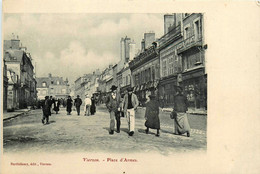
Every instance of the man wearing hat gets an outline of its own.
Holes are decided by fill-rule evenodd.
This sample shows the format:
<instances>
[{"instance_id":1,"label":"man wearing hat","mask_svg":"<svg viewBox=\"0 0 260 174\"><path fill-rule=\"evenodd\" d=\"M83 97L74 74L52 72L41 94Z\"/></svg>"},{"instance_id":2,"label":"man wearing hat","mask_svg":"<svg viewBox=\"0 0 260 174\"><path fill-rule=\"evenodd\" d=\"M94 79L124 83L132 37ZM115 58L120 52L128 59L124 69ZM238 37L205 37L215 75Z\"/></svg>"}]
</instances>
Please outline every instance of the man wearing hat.
<instances>
[{"instance_id":1,"label":"man wearing hat","mask_svg":"<svg viewBox=\"0 0 260 174\"><path fill-rule=\"evenodd\" d=\"M177 92L174 98L174 106L173 110L177 112L177 116L172 118L174 118L174 133L177 134L182 134L187 133L187 136L190 137L190 126L188 121L186 112L188 109L188 104L187 97L183 95L183 92L182 87L178 86L175 86L177 90Z\"/></svg>"},{"instance_id":2,"label":"man wearing hat","mask_svg":"<svg viewBox=\"0 0 260 174\"><path fill-rule=\"evenodd\" d=\"M84 101L85 105L84 109L85 115L86 117L88 115L89 117L90 111L91 99L89 97L87 93L86 96L86 97Z\"/></svg>"},{"instance_id":3,"label":"man wearing hat","mask_svg":"<svg viewBox=\"0 0 260 174\"><path fill-rule=\"evenodd\" d=\"M43 103L42 104L43 117L42 120L43 125L45 122L45 118L46 120L46 124L49 124L49 117L51 114L51 99L50 101L49 96L45 96L45 99Z\"/></svg>"},{"instance_id":4,"label":"man wearing hat","mask_svg":"<svg viewBox=\"0 0 260 174\"><path fill-rule=\"evenodd\" d=\"M118 112L119 108L120 110L119 105L120 99L120 95L117 94L117 87L114 85L112 85L111 90L111 95L110 93L107 99L106 106L108 108L110 115L110 123L109 134L114 134L115 126L115 118L117 121L117 133L121 132L120 131L120 119L119 121L117 116Z\"/></svg>"},{"instance_id":5,"label":"man wearing hat","mask_svg":"<svg viewBox=\"0 0 260 174\"><path fill-rule=\"evenodd\" d=\"M124 113L125 113L128 124L129 134L129 136L132 136L134 134L135 124L135 112L139 103L137 96L133 93L133 88L130 87L127 89L128 93L124 96L123 103Z\"/></svg>"},{"instance_id":6,"label":"man wearing hat","mask_svg":"<svg viewBox=\"0 0 260 174\"><path fill-rule=\"evenodd\" d=\"M77 97L74 101L74 105L76 108L78 116L80 115L80 107L82 103L82 101L80 97L79 96L78 94Z\"/></svg>"}]
</instances>

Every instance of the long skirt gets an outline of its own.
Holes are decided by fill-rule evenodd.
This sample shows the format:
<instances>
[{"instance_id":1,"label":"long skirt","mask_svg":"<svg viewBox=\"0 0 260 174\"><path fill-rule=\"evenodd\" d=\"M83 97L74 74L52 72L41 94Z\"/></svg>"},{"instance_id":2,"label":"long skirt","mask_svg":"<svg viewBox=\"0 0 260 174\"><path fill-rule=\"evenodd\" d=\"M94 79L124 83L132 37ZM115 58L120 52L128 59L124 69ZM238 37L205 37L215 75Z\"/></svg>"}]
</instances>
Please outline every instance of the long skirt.
<instances>
[{"instance_id":1,"label":"long skirt","mask_svg":"<svg viewBox=\"0 0 260 174\"><path fill-rule=\"evenodd\" d=\"M94 115L96 111L96 106L95 105L91 105L90 110L91 115Z\"/></svg>"},{"instance_id":2,"label":"long skirt","mask_svg":"<svg viewBox=\"0 0 260 174\"><path fill-rule=\"evenodd\" d=\"M190 125L188 121L187 114L185 113L178 113L177 116L176 121L174 118L174 133L177 134L183 134L189 132L190 132Z\"/></svg>"}]
</instances>

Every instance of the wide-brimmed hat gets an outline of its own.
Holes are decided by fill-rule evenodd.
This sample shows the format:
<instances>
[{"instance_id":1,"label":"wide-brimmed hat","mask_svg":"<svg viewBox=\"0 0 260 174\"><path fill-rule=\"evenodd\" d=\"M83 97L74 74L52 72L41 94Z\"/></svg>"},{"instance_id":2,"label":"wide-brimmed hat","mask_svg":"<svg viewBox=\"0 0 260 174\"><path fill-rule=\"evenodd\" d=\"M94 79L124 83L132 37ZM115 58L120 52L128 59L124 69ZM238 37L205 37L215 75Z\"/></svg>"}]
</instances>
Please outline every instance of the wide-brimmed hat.
<instances>
[{"instance_id":1,"label":"wide-brimmed hat","mask_svg":"<svg viewBox=\"0 0 260 174\"><path fill-rule=\"evenodd\" d=\"M128 92L132 92L133 90L133 88L132 87L128 87L127 90Z\"/></svg>"},{"instance_id":2,"label":"wide-brimmed hat","mask_svg":"<svg viewBox=\"0 0 260 174\"><path fill-rule=\"evenodd\" d=\"M110 89L112 90L112 91L117 89L117 86L113 85L112 86Z\"/></svg>"}]
</instances>

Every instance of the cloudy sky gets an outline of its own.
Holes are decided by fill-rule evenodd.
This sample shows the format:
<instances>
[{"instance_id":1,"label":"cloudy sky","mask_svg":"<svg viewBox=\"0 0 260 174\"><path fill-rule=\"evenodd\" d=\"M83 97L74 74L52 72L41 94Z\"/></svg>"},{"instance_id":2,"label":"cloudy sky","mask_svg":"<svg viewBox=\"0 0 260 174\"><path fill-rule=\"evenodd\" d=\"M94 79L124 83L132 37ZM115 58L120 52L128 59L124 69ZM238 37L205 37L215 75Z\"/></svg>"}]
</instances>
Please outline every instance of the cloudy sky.
<instances>
[{"instance_id":1,"label":"cloudy sky","mask_svg":"<svg viewBox=\"0 0 260 174\"><path fill-rule=\"evenodd\" d=\"M3 29L3 35L5 40L12 39L12 33L19 36L23 46L26 46L36 64L36 74L38 77L45 76L51 73L56 76L68 77L70 82L74 81L78 77L86 73L90 73L98 68L102 70L110 64L116 64L120 59L120 41L121 37L128 36L136 42L136 52L140 47L140 43L145 32L155 31L156 39L163 35L163 14L4 14Z\"/></svg>"}]
</instances>

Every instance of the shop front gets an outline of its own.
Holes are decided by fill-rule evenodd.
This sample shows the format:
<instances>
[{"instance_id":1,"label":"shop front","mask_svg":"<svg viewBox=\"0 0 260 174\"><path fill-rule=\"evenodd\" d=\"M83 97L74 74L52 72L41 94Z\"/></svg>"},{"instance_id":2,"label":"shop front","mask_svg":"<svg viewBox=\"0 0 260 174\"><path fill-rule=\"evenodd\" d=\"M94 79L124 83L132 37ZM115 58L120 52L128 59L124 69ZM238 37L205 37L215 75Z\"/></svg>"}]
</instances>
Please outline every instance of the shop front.
<instances>
[{"instance_id":1,"label":"shop front","mask_svg":"<svg viewBox=\"0 0 260 174\"><path fill-rule=\"evenodd\" d=\"M203 67L190 71L186 72L183 73L182 79L183 77L182 85L184 89L184 93L187 97L187 98L189 105L190 108L203 109L207 109L207 79Z\"/></svg>"},{"instance_id":2,"label":"shop front","mask_svg":"<svg viewBox=\"0 0 260 174\"><path fill-rule=\"evenodd\" d=\"M162 108L167 107L173 107L174 101L174 95L176 94L176 90L175 88L177 84L177 75L173 75L171 76L170 76L161 80L159 86L159 101Z\"/></svg>"}]
</instances>

